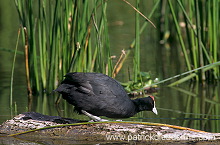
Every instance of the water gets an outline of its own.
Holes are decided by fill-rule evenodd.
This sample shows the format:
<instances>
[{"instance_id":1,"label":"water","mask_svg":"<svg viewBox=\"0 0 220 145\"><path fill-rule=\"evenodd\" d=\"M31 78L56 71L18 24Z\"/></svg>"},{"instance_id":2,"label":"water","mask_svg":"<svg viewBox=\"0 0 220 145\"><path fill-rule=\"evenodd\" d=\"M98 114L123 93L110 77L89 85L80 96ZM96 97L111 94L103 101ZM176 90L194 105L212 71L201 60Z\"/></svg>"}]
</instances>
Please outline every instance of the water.
<instances>
[{"instance_id":1,"label":"water","mask_svg":"<svg viewBox=\"0 0 220 145\"><path fill-rule=\"evenodd\" d=\"M82 115L74 114L72 106L61 100L59 111L54 104L57 98L57 94L42 94L34 97L31 103L27 96L24 66L23 55L18 54L16 60L13 90L13 98L10 98L10 84L11 66L14 53L2 49L14 49L15 47L17 31L19 26L18 20L14 6L7 1L3 1L0 6L1 14L5 17L1 17L0 24L0 76L0 123L5 121L22 112L33 111L48 115L57 115L79 119L89 119ZM142 112L131 118L127 119L128 120L142 121L164 123L189 127L210 132L220 132L220 114L218 110L220 110L219 93L220 88L219 84L211 84L204 86L187 82L177 87L169 88L165 84L158 86L160 88L157 94L155 94L157 108L159 113L157 116L150 112ZM158 29L155 29L151 26L147 26L152 28L145 31L142 35L141 48L142 62L141 70L147 72L151 71L152 78L164 79L175 75L185 71L184 61L183 57L175 51L175 45L171 45L171 48L165 48L159 44ZM134 12L128 7L123 8L120 12L121 2L115 2L116 11L112 11L109 17L109 27L111 47L115 49L113 55L119 56L122 49L127 48L133 40L134 36ZM128 79L128 69L134 61L130 58L126 64L115 79L126 82ZM19 50L23 51L23 48L19 46ZM108 5L111 7L112 3ZM3 7L9 7L6 9ZM10 12L8 11L10 6Z\"/></svg>"}]
</instances>

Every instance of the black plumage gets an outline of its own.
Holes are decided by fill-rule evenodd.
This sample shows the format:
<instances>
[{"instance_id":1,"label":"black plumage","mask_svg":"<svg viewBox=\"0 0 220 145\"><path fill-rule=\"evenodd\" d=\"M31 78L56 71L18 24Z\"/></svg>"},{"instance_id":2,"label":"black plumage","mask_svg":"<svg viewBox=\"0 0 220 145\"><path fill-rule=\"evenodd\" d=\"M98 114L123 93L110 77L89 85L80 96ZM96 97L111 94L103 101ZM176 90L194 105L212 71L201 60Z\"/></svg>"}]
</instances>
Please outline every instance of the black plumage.
<instances>
[{"instance_id":1,"label":"black plumage","mask_svg":"<svg viewBox=\"0 0 220 145\"><path fill-rule=\"evenodd\" d=\"M63 99L67 100L67 102L75 106L75 108L79 113L83 110L93 115L100 116L105 116L111 118L127 118L132 116L141 111L152 111L157 114L154 98L153 96L131 100L124 89L117 81L110 77L106 75L99 73L86 73L77 72L73 73L68 73L65 75L65 79L61 82L60 86L54 91L56 91L62 94Z\"/></svg>"}]
</instances>

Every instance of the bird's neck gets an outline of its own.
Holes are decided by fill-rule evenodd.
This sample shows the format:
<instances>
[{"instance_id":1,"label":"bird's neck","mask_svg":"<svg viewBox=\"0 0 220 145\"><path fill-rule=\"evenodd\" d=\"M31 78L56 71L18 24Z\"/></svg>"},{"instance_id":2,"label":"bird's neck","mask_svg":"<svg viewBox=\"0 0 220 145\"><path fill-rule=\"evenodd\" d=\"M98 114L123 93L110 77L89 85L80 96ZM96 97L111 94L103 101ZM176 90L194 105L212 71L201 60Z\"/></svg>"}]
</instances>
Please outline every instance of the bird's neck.
<instances>
[{"instance_id":1,"label":"bird's neck","mask_svg":"<svg viewBox=\"0 0 220 145\"><path fill-rule=\"evenodd\" d=\"M142 103L142 99L144 98L139 98L137 99L132 100L133 104L134 103L136 110L135 108L137 114L139 112L142 111L150 110L150 109L147 105Z\"/></svg>"}]
</instances>

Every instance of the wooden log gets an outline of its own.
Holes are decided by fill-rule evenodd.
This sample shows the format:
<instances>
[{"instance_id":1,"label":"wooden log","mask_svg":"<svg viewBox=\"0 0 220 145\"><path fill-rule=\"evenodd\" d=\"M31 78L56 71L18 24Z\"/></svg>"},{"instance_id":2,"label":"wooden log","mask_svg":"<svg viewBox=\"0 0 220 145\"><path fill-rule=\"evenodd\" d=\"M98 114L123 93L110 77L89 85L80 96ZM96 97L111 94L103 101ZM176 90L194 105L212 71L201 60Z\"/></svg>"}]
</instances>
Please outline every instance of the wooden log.
<instances>
[{"instance_id":1,"label":"wooden log","mask_svg":"<svg viewBox=\"0 0 220 145\"><path fill-rule=\"evenodd\" d=\"M40 141L49 142L53 141L53 144L57 144L54 141L65 143L84 143L89 142L89 143L112 142L124 142L122 143L134 142L134 141L139 143L148 142L159 143L170 142L203 142L216 141L220 140L220 133L210 133L186 128L186 129L180 127L179 130L177 126L172 127L171 125L146 125L138 123L132 122L110 122L96 123L88 124L88 122L72 119L55 116L49 116L34 112L28 112L26 113L20 114L12 119L5 122L0 126L0 133L6 137L7 136L12 134L16 134L18 135L11 135L17 138L27 139L33 141ZM17 134L25 131L34 130L35 128L35 131L22 134L19 135ZM39 129L44 127L49 127L46 129ZM65 126L58 126L65 124ZM79 124L72 124L77 123Z\"/></svg>"}]
</instances>

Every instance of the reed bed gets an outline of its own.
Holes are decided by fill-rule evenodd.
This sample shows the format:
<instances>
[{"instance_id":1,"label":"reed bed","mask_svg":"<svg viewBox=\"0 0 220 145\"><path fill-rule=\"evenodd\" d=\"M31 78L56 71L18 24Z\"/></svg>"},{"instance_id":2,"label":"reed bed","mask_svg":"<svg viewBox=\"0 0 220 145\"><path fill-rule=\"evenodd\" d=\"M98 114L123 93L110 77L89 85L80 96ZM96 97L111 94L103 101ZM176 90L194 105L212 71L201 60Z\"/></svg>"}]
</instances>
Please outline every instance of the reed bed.
<instances>
[{"instance_id":1,"label":"reed bed","mask_svg":"<svg viewBox=\"0 0 220 145\"><path fill-rule=\"evenodd\" d=\"M109 43L107 11L106 10L108 1L96 0L84 1L72 0L54 1L56 0L47 1L46 0L38 1L15 0L16 6L21 24L25 31L22 31L22 35L25 46L25 51L26 71L29 93L42 91L51 92L57 85L66 73L71 71L88 72L101 72L113 77L117 75L131 51L133 49L134 54L133 63L133 82L140 81L142 84L141 71L140 50L141 34L146 27L148 21L153 26L155 25L149 19L155 12L159 12L159 3L163 10L160 16L164 19L165 27L162 32L165 39L168 32L171 37L175 38L180 42L177 45L184 57L185 61L185 65L187 69L186 76L177 82L170 84L175 85L190 80L194 80L202 82L207 81L214 81L219 79L220 72L219 67L220 63L218 58L220 54L218 47L219 37L219 10L219 1L202 1L198 0L192 1L183 1L179 0L175 1L163 1L157 0L150 13L148 18L139 11L140 0L135 1L135 6L131 5L127 0L121 0L123 4L128 4L136 11L135 20L135 36L134 40L128 48L122 51L122 55L118 59L113 61L111 55L111 48ZM176 78L175 76L168 79L163 80L157 84ZM147 22L141 23L144 16ZM181 74L176 76L183 76Z\"/></svg>"},{"instance_id":2,"label":"reed bed","mask_svg":"<svg viewBox=\"0 0 220 145\"><path fill-rule=\"evenodd\" d=\"M53 0L49 1L44 0L40 1L15 0L16 7L18 12L20 21L24 30L22 33L23 39L25 46L25 50L26 72L29 94L39 92L39 90L43 90L47 92L51 92L67 72L99 72L115 77L122 67L125 60L129 54L128 50L117 60L113 62L111 55L111 50L109 42L108 29L108 23L106 11L108 1L97 0L85 1L72 0L56 1ZM136 11L135 30L136 31L135 38L133 45L135 45L134 68L134 81L138 81L137 78L140 77L140 35L146 25L141 28L140 25L140 19L144 17L148 21L153 25L153 23L146 17L136 8L127 1L123 0L121 4L128 4ZM136 3L137 7L141 1L137 1ZM155 11L155 7L154 9L151 11Z\"/></svg>"},{"instance_id":3,"label":"reed bed","mask_svg":"<svg viewBox=\"0 0 220 145\"><path fill-rule=\"evenodd\" d=\"M107 2L95 0L89 1L68 0L60 1L45 1L47 0L39 1L15 0L16 6L22 26L26 31L23 32L23 38L26 49L26 53L25 57L27 61L26 63L27 77L31 79L28 82L34 92L38 92L40 90L51 92L56 87L58 83L67 72L72 71L88 72L89 71L101 72L110 75L112 70L112 63L109 43L106 10Z\"/></svg>"},{"instance_id":4,"label":"reed bed","mask_svg":"<svg viewBox=\"0 0 220 145\"><path fill-rule=\"evenodd\" d=\"M188 71L197 70L195 69L201 68L207 65L210 65L210 67L201 69L199 71L195 71L186 76L183 82L192 79L202 82L207 81L212 82L219 79L220 75L219 69L220 61L219 63L220 52L218 48L219 46L219 39L220 39L218 31L220 27L219 22L219 1L206 1L196 0L184 1L180 0L174 1L168 0L167 3L162 3L162 6L165 10L163 15L165 20L166 27L164 31L164 36L168 32L172 32L170 37L177 38L179 41L177 47L180 46L182 54L184 55L185 63L186 67ZM178 84L177 82L173 84Z\"/></svg>"}]
</instances>

